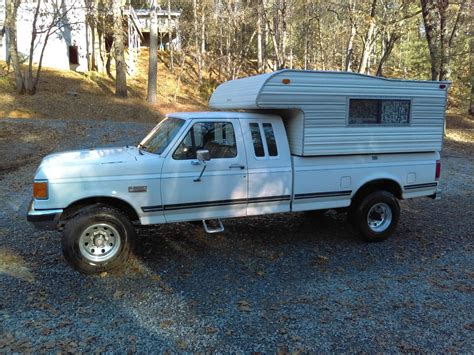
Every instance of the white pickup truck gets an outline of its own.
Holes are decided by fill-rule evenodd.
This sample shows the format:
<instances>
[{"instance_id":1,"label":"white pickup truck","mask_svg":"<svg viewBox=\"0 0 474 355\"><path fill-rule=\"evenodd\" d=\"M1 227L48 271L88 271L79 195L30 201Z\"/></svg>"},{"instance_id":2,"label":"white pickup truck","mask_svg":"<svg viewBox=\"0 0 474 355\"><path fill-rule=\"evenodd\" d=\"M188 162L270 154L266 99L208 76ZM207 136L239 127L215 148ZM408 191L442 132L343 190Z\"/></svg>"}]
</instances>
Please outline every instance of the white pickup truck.
<instances>
[{"instance_id":1,"label":"white pickup truck","mask_svg":"<svg viewBox=\"0 0 474 355\"><path fill-rule=\"evenodd\" d=\"M43 159L35 175L33 187L34 197L28 210L28 220L41 228L55 228L63 231L62 247L65 258L72 267L83 273L95 273L116 268L124 264L130 254L135 236L135 226L201 220L207 232L221 232L224 228L220 219L286 212L336 209L346 211L358 234L369 241L382 241L394 233L400 214L398 199L426 196L436 197L440 173L439 152L441 146L447 83L389 80L349 73L310 72L284 70L277 72L228 82L217 88L210 102L212 108L246 109L248 112L228 111L180 113L170 114L151 131L138 146L74 151L52 154ZM353 95L347 90L342 90L343 100L337 100L331 92L331 82L339 78L364 87L377 87L376 94L360 91ZM322 80L325 93L304 94L299 86L317 88L318 80ZM278 90L298 91L289 104L278 95ZM404 86L403 94L397 94L393 84ZM390 94L384 94L383 85L388 85ZM269 86L273 94L264 96ZM332 83L339 91L341 83Z\"/></svg>"}]
</instances>

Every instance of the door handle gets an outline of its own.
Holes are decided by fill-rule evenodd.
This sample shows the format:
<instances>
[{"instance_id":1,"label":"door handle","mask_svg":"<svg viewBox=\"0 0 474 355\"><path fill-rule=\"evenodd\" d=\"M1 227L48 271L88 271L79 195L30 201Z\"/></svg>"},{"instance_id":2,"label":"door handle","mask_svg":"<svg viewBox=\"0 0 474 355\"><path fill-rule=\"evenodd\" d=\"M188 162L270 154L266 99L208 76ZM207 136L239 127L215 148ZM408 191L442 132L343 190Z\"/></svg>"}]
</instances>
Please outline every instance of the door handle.
<instances>
[{"instance_id":1,"label":"door handle","mask_svg":"<svg viewBox=\"0 0 474 355\"><path fill-rule=\"evenodd\" d=\"M196 165L200 165L202 164L198 161L196 160L192 160L194 161L191 161L191 165L198 166Z\"/></svg>"},{"instance_id":2,"label":"door handle","mask_svg":"<svg viewBox=\"0 0 474 355\"><path fill-rule=\"evenodd\" d=\"M243 165L237 164L233 164L228 167L231 169L241 169L241 170L245 169L245 166Z\"/></svg>"}]
</instances>

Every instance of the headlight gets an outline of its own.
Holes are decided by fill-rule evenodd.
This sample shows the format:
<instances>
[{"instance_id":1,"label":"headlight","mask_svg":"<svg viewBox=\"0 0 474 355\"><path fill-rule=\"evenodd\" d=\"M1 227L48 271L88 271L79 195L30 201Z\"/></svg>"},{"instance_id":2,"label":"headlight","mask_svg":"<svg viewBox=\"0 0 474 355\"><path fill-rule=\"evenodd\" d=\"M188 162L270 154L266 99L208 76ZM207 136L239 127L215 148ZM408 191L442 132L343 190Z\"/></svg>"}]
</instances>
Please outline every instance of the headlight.
<instances>
[{"instance_id":1,"label":"headlight","mask_svg":"<svg viewBox=\"0 0 474 355\"><path fill-rule=\"evenodd\" d=\"M48 199L48 182L46 181L34 181L33 186L33 197L36 199Z\"/></svg>"}]
</instances>

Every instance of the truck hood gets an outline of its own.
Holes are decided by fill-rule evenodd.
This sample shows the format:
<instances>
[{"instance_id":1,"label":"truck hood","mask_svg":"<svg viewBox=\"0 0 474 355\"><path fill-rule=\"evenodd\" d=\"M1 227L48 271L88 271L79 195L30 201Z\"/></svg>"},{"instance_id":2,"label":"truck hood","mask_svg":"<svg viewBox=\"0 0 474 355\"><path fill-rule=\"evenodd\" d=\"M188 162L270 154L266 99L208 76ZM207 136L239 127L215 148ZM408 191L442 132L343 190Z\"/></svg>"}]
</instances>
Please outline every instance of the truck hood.
<instances>
[{"instance_id":1,"label":"truck hood","mask_svg":"<svg viewBox=\"0 0 474 355\"><path fill-rule=\"evenodd\" d=\"M161 171L162 159L160 156L148 153L140 154L139 148L133 147L117 147L113 148L102 148L70 151L48 155L42 161L35 175L35 179L59 180L64 179L78 179L100 177L108 177L132 175L138 175L157 174Z\"/></svg>"},{"instance_id":2,"label":"truck hood","mask_svg":"<svg viewBox=\"0 0 474 355\"><path fill-rule=\"evenodd\" d=\"M137 148L123 147L115 147L113 148L104 148L77 150L51 154L45 157L41 162L41 166L47 166L56 165L65 166L69 165L100 164L122 163L136 160L135 156L136 156L138 152Z\"/></svg>"}]
</instances>

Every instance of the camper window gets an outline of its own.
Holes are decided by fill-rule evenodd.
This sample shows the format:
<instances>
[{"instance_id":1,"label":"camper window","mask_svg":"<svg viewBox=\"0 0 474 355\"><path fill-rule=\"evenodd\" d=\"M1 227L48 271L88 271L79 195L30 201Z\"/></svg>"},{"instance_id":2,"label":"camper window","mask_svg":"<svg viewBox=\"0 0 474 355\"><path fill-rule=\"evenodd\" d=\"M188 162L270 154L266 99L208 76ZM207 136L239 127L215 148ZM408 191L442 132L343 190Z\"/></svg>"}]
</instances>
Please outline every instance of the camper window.
<instances>
[{"instance_id":1,"label":"camper window","mask_svg":"<svg viewBox=\"0 0 474 355\"><path fill-rule=\"evenodd\" d=\"M396 100L374 99L350 99L349 108L349 124L354 125L365 124L363 125L372 124L380 125L393 124L409 124L410 108L410 100Z\"/></svg>"}]
</instances>

